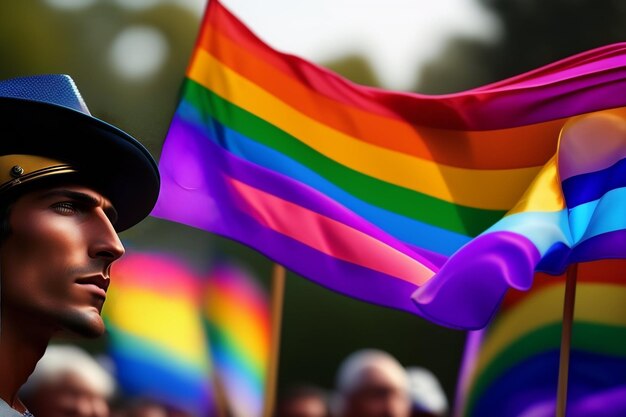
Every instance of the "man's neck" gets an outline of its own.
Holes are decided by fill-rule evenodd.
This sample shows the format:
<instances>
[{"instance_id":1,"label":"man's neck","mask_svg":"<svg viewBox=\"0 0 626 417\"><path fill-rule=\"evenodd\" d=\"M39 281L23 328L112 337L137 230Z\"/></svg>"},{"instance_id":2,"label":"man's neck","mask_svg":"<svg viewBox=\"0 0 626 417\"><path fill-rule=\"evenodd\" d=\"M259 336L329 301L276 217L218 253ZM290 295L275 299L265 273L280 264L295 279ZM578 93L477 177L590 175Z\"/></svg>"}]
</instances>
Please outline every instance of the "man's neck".
<instances>
[{"instance_id":1,"label":"man's neck","mask_svg":"<svg viewBox=\"0 0 626 417\"><path fill-rule=\"evenodd\" d=\"M23 412L21 404L17 396L19 389L26 381L43 355L54 331L43 323L30 317L26 314L17 314L3 309L1 318L0 339L0 398L18 411Z\"/></svg>"}]
</instances>

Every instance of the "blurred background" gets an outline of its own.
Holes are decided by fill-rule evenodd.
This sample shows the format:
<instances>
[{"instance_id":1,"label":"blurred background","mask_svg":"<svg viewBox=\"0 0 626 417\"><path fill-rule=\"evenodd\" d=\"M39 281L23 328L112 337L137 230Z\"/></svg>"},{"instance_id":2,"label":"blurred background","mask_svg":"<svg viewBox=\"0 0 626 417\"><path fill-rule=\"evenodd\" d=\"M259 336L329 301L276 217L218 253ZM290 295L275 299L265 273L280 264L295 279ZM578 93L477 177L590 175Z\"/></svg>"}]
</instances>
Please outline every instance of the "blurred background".
<instances>
[{"instance_id":1,"label":"blurred background","mask_svg":"<svg viewBox=\"0 0 626 417\"><path fill-rule=\"evenodd\" d=\"M626 35L626 3L616 0L441 0L436 2L415 0L299 0L226 0L222 1L271 47L302 56L329 68L358 83L392 89L430 94L443 94L472 88L517 74L594 47L623 40ZM93 114L135 135L158 159L206 2L200 0L26 0L0 2L0 79L39 73L69 73L76 81ZM390 352L404 365L429 368L440 380L449 399L453 397L465 334L435 326L410 315L358 302L323 289L290 273L287 278L283 315L278 382L280 389L303 382L331 389L337 366L350 353L361 348L377 348ZM161 251L177 256L198 271L206 270L218 254L238 260L257 276L261 285L268 289L272 265L264 257L237 244L187 227L151 218L122 236L128 248L143 251ZM76 342L95 354L106 351L106 340Z\"/></svg>"}]
</instances>

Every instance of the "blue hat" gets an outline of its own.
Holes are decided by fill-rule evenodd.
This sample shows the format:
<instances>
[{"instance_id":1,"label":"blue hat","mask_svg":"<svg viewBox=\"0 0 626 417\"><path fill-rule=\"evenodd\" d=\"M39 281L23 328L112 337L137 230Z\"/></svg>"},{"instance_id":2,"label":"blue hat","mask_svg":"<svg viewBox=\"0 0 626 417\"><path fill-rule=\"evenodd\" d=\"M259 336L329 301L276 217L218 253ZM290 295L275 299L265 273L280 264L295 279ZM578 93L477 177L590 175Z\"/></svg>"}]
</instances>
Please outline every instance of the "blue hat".
<instances>
[{"instance_id":1,"label":"blue hat","mask_svg":"<svg viewBox=\"0 0 626 417\"><path fill-rule=\"evenodd\" d=\"M91 115L75 84L69 76L55 74L26 77L0 81L0 196L9 190L18 189L24 184L40 181L45 178L69 177L92 186L111 200L119 215L115 228L122 231L136 224L150 213L158 196L160 182L157 164L147 150L133 137L113 126Z\"/></svg>"}]
</instances>

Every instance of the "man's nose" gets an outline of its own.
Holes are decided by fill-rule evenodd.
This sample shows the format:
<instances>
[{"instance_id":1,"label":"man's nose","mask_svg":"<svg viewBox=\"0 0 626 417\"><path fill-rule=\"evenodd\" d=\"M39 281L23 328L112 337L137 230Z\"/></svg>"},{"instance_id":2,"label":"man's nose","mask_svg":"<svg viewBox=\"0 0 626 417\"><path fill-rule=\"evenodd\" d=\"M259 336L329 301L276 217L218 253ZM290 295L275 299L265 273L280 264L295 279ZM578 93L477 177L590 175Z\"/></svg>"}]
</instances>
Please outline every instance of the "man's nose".
<instances>
[{"instance_id":1,"label":"man's nose","mask_svg":"<svg viewBox=\"0 0 626 417\"><path fill-rule=\"evenodd\" d=\"M110 220L102 210L98 210L96 218L88 232L92 235L90 237L91 243L89 249L89 257L96 258L104 259L110 262L114 261L121 257L125 252L124 247Z\"/></svg>"}]
</instances>

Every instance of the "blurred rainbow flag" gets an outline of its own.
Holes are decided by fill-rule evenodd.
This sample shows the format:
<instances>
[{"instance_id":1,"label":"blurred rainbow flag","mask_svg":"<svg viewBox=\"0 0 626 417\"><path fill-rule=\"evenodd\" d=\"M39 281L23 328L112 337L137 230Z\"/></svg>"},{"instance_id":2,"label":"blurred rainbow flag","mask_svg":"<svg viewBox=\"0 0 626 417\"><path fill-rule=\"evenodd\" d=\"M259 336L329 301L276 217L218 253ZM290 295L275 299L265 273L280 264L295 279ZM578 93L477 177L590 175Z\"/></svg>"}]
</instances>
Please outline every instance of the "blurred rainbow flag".
<instances>
[{"instance_id":1,"label":"blurred rainbow flag","mask_svg":"<svg viewBox=\"0 0 626 417\"><path fill-rule=\"evenodd\" d=\"M126 395L150 398L202 417L216 415L209 351L201 314L201 299L203 288L203 278L195 274L180 261L162 254L129 253L113 265L111 273L112 281L103 313L109 334L109 352L116 366L118 382Z\"/></svg>"},{"instance_id":2,"label":"blurred rainbow flag","mask_svg":"<svg viewBox=\"0 0 626 417\"><path fill-rule=\"evenodd\" d=\"M527 292L510 291L503 303L502 307L476 347L469 346L468 368L461 374L459 417L554 417L556 399L565 278L537 274L533 288ZM576 300L572 339L568 388L567 417L621 417L626 415L626 285L626 260L605 260L579 264Z\"/></svg>"},{"instance_id":3,"label":"blurred rainbow flag","mask_svg":"<svg viewBox=\"0 0 626 417\"><path fill-rule=\"evenodd\" d=\"M160 161L162 189L153 215L217 233L251 246L282 265L319 284L352 297L417 314L447 326L471 329L485 327L508 289L529 289L536 269L559 275L568 263L626 256L626 245L616 245L624 239L626 224L618 214L626 201L626 183L621 181L626 147L617 142L593 146L598 136L617 137L626 124L626 44L607 45L488 86L454 94L433 96L392 92L359 86L304 60L271 49L216 0L209 4ZM612 113L582 121L571 129L576 137L583 130L583 150L574 160L592 150L597 164L563 167L556 155L561 132L570 117L612 108ZM584 128L596 124L599 130Z\"/></svg>"},{"instance_id":4,"label":"blurred rainbow flag","mask_svg":"<svg viewBox=\"0 0 626 417\"><path fill-rule=\"evenodd\" d=\"M270 346L270 316L267 296L264 289L258 284L253 276L234 263L221 261L212 270L206 282L203 309L215 372L225 394L229 409L234 417L262 417L264 404L265 383Z\"/></svg>"}]
</instances>

